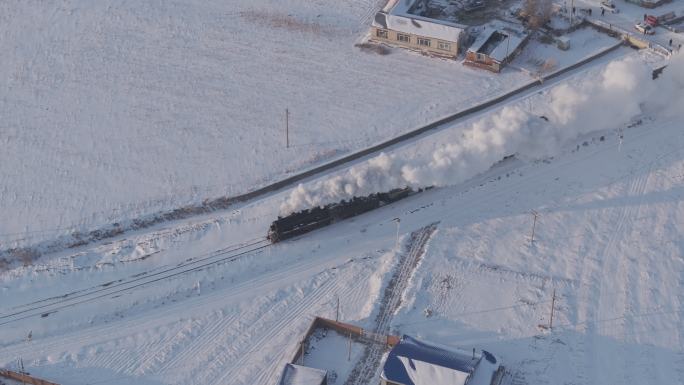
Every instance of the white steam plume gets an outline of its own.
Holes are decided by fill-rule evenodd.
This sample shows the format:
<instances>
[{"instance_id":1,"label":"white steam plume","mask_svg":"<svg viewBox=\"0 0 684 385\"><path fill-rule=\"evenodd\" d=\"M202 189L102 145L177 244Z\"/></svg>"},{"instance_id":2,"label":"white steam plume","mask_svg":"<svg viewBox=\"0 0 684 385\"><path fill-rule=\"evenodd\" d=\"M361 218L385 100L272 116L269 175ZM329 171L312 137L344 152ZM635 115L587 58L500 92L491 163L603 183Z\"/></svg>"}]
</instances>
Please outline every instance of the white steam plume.
<instances>
[{"instance_id":1,"label":"white steam plume","mask_svg":"<svg viewBox=\"0 0 684 385\"><path fill-rule=\"evenodd\" d=\"M619 127L641 112L642 105L649 100L662 106L668 101L680 100L684 93L684 59L680 56L673 59L657 82L651 81L652 70L635 59L611 62L597 78L584 79L579 85L563 84L552 89L549 100L547 121L517 106L505 107L497 113L477 121L443 146L435 150L430 157L408 159L383 153L361 165L355 166L341 175L307 185L299 184L281 206L281 213L285 214L350 198L407 186L417 187L453 185L464 181L486 170L505 156L513 154L523 158L534 159L548 156L558 153L562 146L582 134Z\"/></svg>"}]
</instances>

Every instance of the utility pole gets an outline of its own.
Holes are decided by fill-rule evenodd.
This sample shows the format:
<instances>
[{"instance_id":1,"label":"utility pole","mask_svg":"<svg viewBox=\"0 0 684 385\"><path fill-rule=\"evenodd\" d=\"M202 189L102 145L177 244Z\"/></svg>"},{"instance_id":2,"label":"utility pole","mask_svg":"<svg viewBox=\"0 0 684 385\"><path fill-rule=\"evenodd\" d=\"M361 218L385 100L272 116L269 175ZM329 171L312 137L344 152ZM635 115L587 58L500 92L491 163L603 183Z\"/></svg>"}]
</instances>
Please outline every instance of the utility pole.
<instances>
[{"instance_id":1,"label":"utility pole","mask_svg":"<svg viewBox=\"0 0 684 385\"><path fill-rule=\"evenodd\" d=\"M508 35L506 40L507 40L506 57L506 59L505 60L507 64L511 61L509 59L509 55L510 39L510 35Z\"/></svg>"},{"instance_id":2,"label":"utility pole","mask_svg":"<svg viewBox=\"0 0 684 385\"><path fill-rule=\"evenodd\" d=\"M618 152L621 152L621 148L623 143L623 133L621 127L618 131L618 140L619 138Z\"/></svg>"},{"instance_id":3,"label":"utility pole","mask_svg":"<svg viewBox=\"0 0 684 385\"><path fill-rule=\"evenodd\" d=\"M531 244L533 244L534 240L536 225L537 219L539 215L535 210L532 210L531 213L533 216L533 224L531 236Z\"/></svg>"},{"instance_id":4,"label":"utility pole","mask_svg":"<svg viewBox=\"0 0 684 385\"><path fill-rule=\"evenodd\" d=\"M574 13L575 11L574 0L572 0L571 3L571 17L570 15L571 26L572 28L573 23Z\"/></svg>"},{"instance_id":5,"label":"utility pole","mask_svg":"<svg viewBox=\"0 0 684 385\"><path fill-rule=\"evenodd\" d=\"M352 360L351 359L351 353L352 339L352 335L353 334L349 333L348 354L348 361Z\"/></svg>"},{"instance_id":6,"label":"utility pole","mask_svg":"<svg viewBox=\"0 0 684 385\"><path fill-rule=\"evenodd\" d=\"M286 148L289 148L289 110L287 107L285 113L286 132Z\"/></svg>"},{"instance_id":7,"label":"utility pole","mask_svg":"<svg viewBox=\"0 0 684 385\"><path fill-rule=\"evenodd\" d=\"M554 287L551 307L551 312L549 326L549 330L551 330L553 326L553 320L555 304L556 295L555 294L556 292Z\"/></svg>"},{"instance_id":8,"label":"utility pole","mask_svg":"<svg viewBox=\"0 0 684 385\"><path fill-rule=\"evenodd\" d=\"M303 339L300 343L300 351L301 361L301 365L304 365L304 341Z\"/></svg>"},{"instance_id":9,"label":"utility pole","mask_svg":"<svg viewBox=\"0 0 684 385\"><path fill-rule=\"evenodd\" d=\"M396 234L395 247L397 250L398 252L399 242L399 234L400 222L400 218L396 217L398 218L394 218L392 221L396 222L397 227L396 228Z\"/></svg>"}]
</instances>

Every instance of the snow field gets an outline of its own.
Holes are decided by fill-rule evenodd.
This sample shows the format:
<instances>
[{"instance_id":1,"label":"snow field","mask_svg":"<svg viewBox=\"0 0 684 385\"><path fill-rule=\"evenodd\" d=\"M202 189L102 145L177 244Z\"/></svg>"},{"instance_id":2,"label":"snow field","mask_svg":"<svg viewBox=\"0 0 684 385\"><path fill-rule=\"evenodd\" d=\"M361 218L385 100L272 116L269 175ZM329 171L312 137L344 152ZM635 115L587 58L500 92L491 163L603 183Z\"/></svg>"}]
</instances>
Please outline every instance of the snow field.
<instances>
[{"instance_id":1,"label":"snow field","mask_svg":"<svg viewBox=\"0 0 684 385\"><path fill-rule=\"evenodd\" d=\"M627 132L625 146L618 151L617 143L598 143L552 162L522 167L520 181L505 183L497 179L457 198L464 207L478 207L482 210L464 210L442 222L440 234L432 243L431 258L426 258L417 273L413 293L414 302L400 313L393 327L433 340L484 347L501 355L511 368L518 370L517 379L526 383L551 383L566 382L600 384L620 382L657 384L682 381L682 290L684 266L679 245L681 201L678 183L672 176L682 173L683 138L674 121L646 123ZM554 332L549 335L539 331L537 324L549 324L551 292L555 287L557 295ZM541 213L534 245L529 242L532 220L529 208ZM478 205L482 201L499 202L495 211ZM422 312L427 307L435 314L427 319ZM500 190L500 182L507 186L506 191Z\"/></svg>"},{"instance_id":2,"label":"snow field","mask_svg":"<svg viewBox=\"0 0 684 385\"><path fill-rule=\"evenodd\" d=\"M41 241L130 220L216 197L244 192L308 167L396 135L530 81L527 75L510 70L499 76L463 67L459 62L432 59L398 49L385 56L364 52L353 46L366 34L370 19L382 3L374 0L356 0L349 2L288 0L279 2L263 1L178 1L161 5L150 2L59 1L48 3L34 1L6 2L0 5L0 50L0 114L2 121L0 143L0 207L6 219L0 223L0 249L35 245ZM291 149L285 149L285 108L289 109Z\"/></svg>"},{"instance_id":3,"label":"snow field","mask_svg":"<svg viewBox=\"0 0 684 385\"><path fill-rule=\"evenodd\" d=\"M137 291L108 301L126 306L136 300L145 302L112 319L87 321L94 309L81 308L71 317L57 313L47 318L61 327L37 333L30 345L15 339L44 320L33 319L14 329L3 328L2 362L8 363L21 355L35 373L58 380L100 378L110 373L114 383L194 383L188 372L213 383L252 384L255 378L273 384L284 361L288 359L314 314L333 315L336 295L343 300L342 310L352 308L344 299L366 303L368 297L352 293L380 266L377 257L365 260L354 255L382 255L394 245L395 227L390 219L400 216L402 235L441 218L440 229L418 269L391 330L467 348L471 346L495 351L516 373L518 383L572 383L611 384L616 379L654 384L677 381L681 372L681 312L684 269L677 236L681 231L679 177L684 174L683 137L674 120L644 119L642 124L624 130L624 142L586 138L587 143L547 162L507 162L462 185L429 191L375 212L275 247L270 258L262 255L199 274L206 281L199 296L194 290L195 276L184 277L152 291ZM552 335L541 333L536 325L547 322L551 289L557 288L556 329ZM532 207L541 213L535 245L529 246ZM115 312L118 306L107 305L94 310L104 313ZM625 221L621 230L613 224L621 216ZM433 316L426 319L424 309L433 309ZM268 210L277 212L277 201Z\"/></svg>"},{"instance_id":4,"label":"snow field","mask_svg":"<svg viewBox=\"0 0 684 385\"><path fill-rule=\"evenodd\" d=\"M684 263L681 256L681 177L684 173L684 138L679 115L645 104L636 118L613 114L614 121L601 119L601 132L574 132L550 157L538 162L524 157L503 162L463 182L427 191L379 210L245 257L98 301L0 327L0 364L8 365L21 356L32 372L63 383L104 381L121 384L213 383L220 384L273 384L314 314L332 317L337 297L342 299L343 316L365 327L378 307L375 301L391 273L396 228L391 219L400 217L402 236L438 220L441 224L414 276L390 330L463 347L485 348L502 357L516 372L515 383L561 383L612 384L616 382L653 384L682 382ZM0 275L0 315L23 303L148 272L261 237L287 197L285 193L241 208L239 213L223 213L167 228L129 234L102 245L95 245L47 257L43 265L17 269ZM419 154L430 154L464 133L463 124L396 151L398 160ZM546 323L553 287L558 296L553 333L541 332L537 325ZM550 111L551 89L535 97L532 115ZM531 208L541 213L534 244L530 245ZM604 79L598 70L569 80L570 87L594 79ZM675 76L659 90L671 96L682 83ZM580 108L577 123L587 122L586 109ZM426 319L424 309L433 309L433 315ZM526 108L525 100L510 108ZM32 341L23 340L32 329Z\"/></svg>"}]
</instances>

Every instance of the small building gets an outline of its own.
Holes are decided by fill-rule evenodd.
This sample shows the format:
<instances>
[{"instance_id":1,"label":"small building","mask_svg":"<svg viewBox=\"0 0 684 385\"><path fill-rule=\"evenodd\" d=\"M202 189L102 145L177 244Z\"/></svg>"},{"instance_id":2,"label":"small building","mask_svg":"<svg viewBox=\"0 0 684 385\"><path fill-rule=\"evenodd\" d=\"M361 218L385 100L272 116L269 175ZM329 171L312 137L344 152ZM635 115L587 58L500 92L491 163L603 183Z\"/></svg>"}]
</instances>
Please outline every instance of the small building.
<instances>
[{"instance_id":1,"label":"small building","mask_svg":"<svg viewBox=\"0 0 684 385\"><path fill-rule=\"evenodd\" d=\"M570 38L566 36L561 36L556 39L556 44L558 48L562 50L566 50L570 49Z\"/></svg>"},{"instance_id":2,"label":"small building","mask_svg":"<svg viewBox=\"0 0 684 385\"><path fill-rule=\"evenodd\" d=\"M399 342L389 353L381 374L381 385L499 385L503 379L504 368L497 361L496 357L485 351L479 353L466 351L461 349L441 346L431 343L420 341L411 337L404 335Z\"/></svg>"},{"instance_id":3,"label":"small building","mask_svg":"<svg viewBox=\"0 0 684 385\"><path fill-rule=\"evenodd\" d=\"M284 369L280 380L279 385L327 385L327 371L318 369L287 363Z\"/></svg>"},{"instance_id":4,"label":"small building","mask_svg":"<svg viewBox=\"0 0 684 385\"><path fill-rule=\"evenodd\" d=\"M497 73L519 53L529 36L521 26L508 25L504 26L498 24L486 26L483 31L479 34L475 41L467 51L464 64L489 70Z\"/></svg>"},{"instance_id":5,"label":"small building","mask_svg":"<svg viewBox=\"0 0 684 385\"><path fill-rule=\"evenodd\" d=\"M446 57L455 58L458 54L461 42L465 34L466 27L461 25L437 19L428 18L411 14L407 11L415 1L390 1L384 9L376 14L371 29L371 39L377 41L397 46L418 50L422 52Z\"/></svg>"}]
</instances>

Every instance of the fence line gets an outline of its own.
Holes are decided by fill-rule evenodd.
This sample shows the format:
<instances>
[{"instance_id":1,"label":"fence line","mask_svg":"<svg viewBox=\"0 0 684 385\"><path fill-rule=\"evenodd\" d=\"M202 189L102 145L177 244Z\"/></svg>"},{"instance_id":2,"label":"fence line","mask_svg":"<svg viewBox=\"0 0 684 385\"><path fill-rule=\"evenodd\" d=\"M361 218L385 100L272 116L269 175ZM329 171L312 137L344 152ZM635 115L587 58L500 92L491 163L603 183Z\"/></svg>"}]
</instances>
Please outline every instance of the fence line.
<instances>
[{"instance_id":1,"label":"fence line","mask_svg":"<svg viewBox=\"0 0 684 385\"><path fill-rule=\"evenodd\" d=\"M4 377L12 380L19 381L23 383L34 385L59 385L59 384L31 376L27 373L22 373L16 372L6 369L0 369L0 377Z\"/></svg>"}]
</instances>

